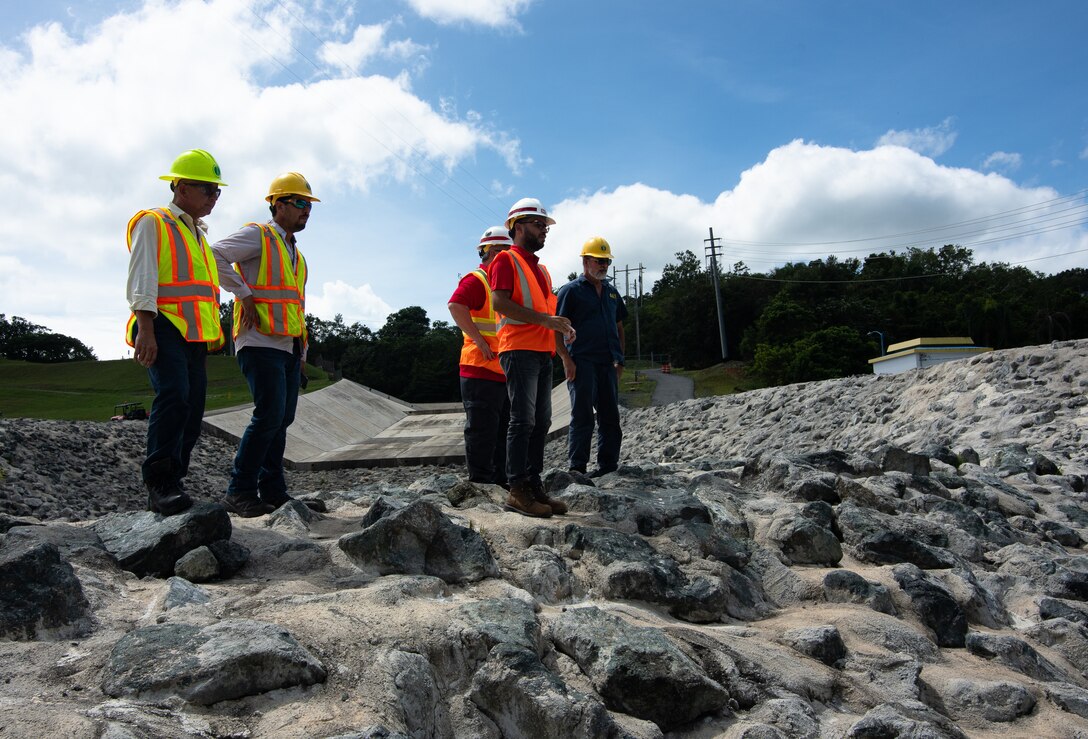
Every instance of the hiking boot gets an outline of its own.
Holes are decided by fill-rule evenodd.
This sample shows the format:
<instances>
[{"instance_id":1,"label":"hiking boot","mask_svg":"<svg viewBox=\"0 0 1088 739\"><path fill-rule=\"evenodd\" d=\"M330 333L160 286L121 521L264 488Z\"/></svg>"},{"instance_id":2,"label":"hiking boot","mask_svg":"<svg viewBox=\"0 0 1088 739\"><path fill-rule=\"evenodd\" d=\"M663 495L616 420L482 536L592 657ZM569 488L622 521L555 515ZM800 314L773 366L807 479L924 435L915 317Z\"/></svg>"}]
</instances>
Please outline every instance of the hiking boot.
<instances>
[{"instance_id":1,"label":"hiking boot","mask_svg":"<svg viewBox=\"0 0 1088 739\"><path fill-rule=\"evenodd\" d=\"M558 515L562 515L566 514L568 510L568 506L563 502L549 497L545 491L543 484L540 480L534 479L532 483L533 499L537 502L549 506L553 514Z\"/></svg>"},{"instance_id":2,"label":"hiking boot","mask_svg":"<svg viewBox=\"0 0 1088 739\"><path fill-rule=\"evenodd\" d=\"M593 479L598 478L611 473L616 472L618 468L598 468L588 475L588 478Z\"/></svg>"},{"instance_id":3,"label":"hiking boot","mask_svg":"<svg viewBox=\"0 0 1088 739\"><path fill-rule=\"evenodd\" d=\"M534 500L533 486L529 480L520 480L512 483L505 508L529 516L546 518L552 516L552 508L548 505Z\"/></svg>"},{"instance_id":4,"label":"hiking boot","mask_svg":"<svg viewBox=\"0 0 1088 739\"><path fill-rule=\"evenodd\" d=\"M243 518L252 518L262 516L273 512L275 507L263 502L253 493L245 494L227 495L222 503L226 510Z\"/></svg>"},{"instance_id":5,"label":"hiking boot","mask_svg":"<svg viewBox=\"0 0 1088 739\"><path fill-rule=\"evenodd\" d=\"M174 515L182 512L191 507L193 502L189 495L183 490L177 482L164 483L166 484L148 483L148 510L166 516Z\"/></svg>"},{"instance_id":6,"label":"hiking boot","mask_svg":"<svg viewBox=\"0 0 1088 739\"><path fill-rule=\"evenodd\" d=\"M274 510L291 501L297 500L313 512L326 513L328 509L324 501L315 499L297 499L285 493L277 496L266 495L261 492L260 500L267 505L272 506Z\"/></svg>"},{"instance_id":7,"label":"hiking boot","mask_svg":"<svg viewBox=\"0 0 1088 739\"><path fill-rule=\"evenodd\" d=\"M188 509L192 504L192 500L183 489L180 481L174 474L172 461L168 459L161 459L150 465L148 478L145 482L148 489L148 500L147 507L149 511L166 516L174 515Z\"/></svg>"}]
</instances>

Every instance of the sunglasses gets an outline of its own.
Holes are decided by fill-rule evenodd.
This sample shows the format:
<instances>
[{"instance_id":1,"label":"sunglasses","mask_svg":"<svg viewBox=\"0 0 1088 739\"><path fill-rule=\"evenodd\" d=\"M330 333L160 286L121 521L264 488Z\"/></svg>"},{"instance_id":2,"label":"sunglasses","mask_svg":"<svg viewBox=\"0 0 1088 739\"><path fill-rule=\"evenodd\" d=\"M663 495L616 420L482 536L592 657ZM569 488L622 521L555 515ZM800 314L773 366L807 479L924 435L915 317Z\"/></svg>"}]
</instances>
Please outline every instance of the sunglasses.
<instances>
[{"instance_id":1,"label":"sunglasses","mask_svg":"<svg viewBox=\"0 0 1088 739\"><path fill-rule=\"evenodd\" d=\"M528 225L532 225L535 226L545 233L549 232L549 226L545 221L537 220L525 220L524 223Z\"/></svg>"},{"instance_id":2,"label":"sunglasses","mask_svg":"<svg viewBox=\"0 0 1088 739\"><path fill-rule=\"evenodd\" d=\"M598 263L599 264L607 266L612 263L612 259L606 258L588 257L589 259Z\"/></svg>"},{"instance_id":3,"label":"sunglasses","mask_svg":"<svg viewBox=\"0 0 1088 739\"><path fill-rule=\"evenodd\" d=\"M212 183L188 181L181 183L199 190L207 197L218 197L221 193L221 189Z\"/></svg>"},{"instance_id":4,"label":"sunglasses","mask_svg":"<svg viewBox=\"0 0 1088 739\"><path fill-rule=\"evenodd\" d=\"M301 210L305 209L312 206L312 202L301 198L296 199L279 199L277 202L291 205Z\"/></svg>"}]
</instances>

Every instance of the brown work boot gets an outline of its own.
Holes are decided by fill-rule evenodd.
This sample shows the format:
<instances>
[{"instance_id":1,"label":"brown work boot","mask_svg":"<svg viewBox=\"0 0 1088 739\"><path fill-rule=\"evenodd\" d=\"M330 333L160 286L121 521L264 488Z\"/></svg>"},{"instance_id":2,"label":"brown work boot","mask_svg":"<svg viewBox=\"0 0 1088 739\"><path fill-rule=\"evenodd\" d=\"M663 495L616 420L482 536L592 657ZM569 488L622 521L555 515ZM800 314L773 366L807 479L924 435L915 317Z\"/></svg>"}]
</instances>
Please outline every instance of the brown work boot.
<instances>
[{"instance_id":1,"label":"brown work boot","mask_svg":"<svg viewBox=\"0 0 1088 739\"><path fill-rule=\"evenodd\" d=\"M553 512L551 507L546 504L534 500L533 486L529 480L519 480L511 485L510 491L505 508L533 517L551 517Z\"/></svg>"},{"instance_id":2,"label":"brown work boot","mask_svg":"<svg viewBox=\"0 0 1088 739\"><path fill-rule=\"evenodd\" d=\"M567 513L568 507L565 503L549 497L546 493L542 482L538 480L532 480L533 498L534 500L545 505L549 506L553 514L558 515L563 515Z\"/></svg>"}]
</instances>

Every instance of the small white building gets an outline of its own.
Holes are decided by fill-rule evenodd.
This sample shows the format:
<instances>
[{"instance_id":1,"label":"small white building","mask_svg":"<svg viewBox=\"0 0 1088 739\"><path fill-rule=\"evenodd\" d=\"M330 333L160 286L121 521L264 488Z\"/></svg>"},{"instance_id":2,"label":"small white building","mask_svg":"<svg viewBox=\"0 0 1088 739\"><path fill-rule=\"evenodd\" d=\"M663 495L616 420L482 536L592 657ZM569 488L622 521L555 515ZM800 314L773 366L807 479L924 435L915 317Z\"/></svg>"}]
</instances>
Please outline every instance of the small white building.
<instances>
[{"instance_id":1,"label":"small white building","mask_svg":"<svg viewBox=\"0 0 1088 739\"><path fill-rule=\"evenodd\" d=\"M983 347L975 346L970 337L928 337L915 339L890 345L885 355L869 360L875 374L888 374L897 373L912 369L919 369L954 360L966 358L985 352L992 351L992 347Z\"/></svg>"}]
</instances>

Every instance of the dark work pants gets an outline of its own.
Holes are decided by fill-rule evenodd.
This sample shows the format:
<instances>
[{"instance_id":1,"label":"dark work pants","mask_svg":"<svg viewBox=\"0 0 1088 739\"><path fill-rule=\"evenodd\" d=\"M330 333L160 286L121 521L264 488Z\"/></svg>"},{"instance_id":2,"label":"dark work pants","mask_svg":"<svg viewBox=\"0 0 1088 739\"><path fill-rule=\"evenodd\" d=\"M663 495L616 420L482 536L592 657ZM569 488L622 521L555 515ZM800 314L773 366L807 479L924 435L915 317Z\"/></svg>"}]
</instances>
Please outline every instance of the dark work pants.
<instances>
[{"instance_id":1,"label":"dark work pants","mask_svg":"<svg viewBox=\"0 0 1088 739\"><path fill-rule=\"evenodd\" d=\"M506 445L509 421L510 404L505 383L485 379L460 377L460 387L466 418L464 430L466 461L470 481L486 483L506 483Z\"/></svg>"},{"instance_id":2,"label":"dark work pants","mask_svg":"<svg viewBox=\"0 0 1088 739\"><path fill-rule=\"evenodd\" d=\"M181 479L186 475L192 451L199 437L205 404L207 382L206 371L207 344L203 342L188 342L169 320L160 313L154 319L153 326L157 347L156 361L147 371L156 394L148 421L146 457L142 465L143 481L164 484ZM169 460L169 465L161 464L164 460Z\"/></svg>"},{"instance_id":3,"label":"dark work pants","mask_svg":"<svg viewBox=\"0 0 1088 739\"><path fill-rule=\"evenodd\" d=\"M278 505L286 500L287 492L283 463L287 429L294 420L298 397L300 377L300 355L264 347L246 347L238 352L238 362L252 393L255 407L251 420L242 436L234 461L228 495L259 495L263 501Z\"/></svg>"},{"instance_id":4,"label":"dark work pants","mask_svg":"<svg viewBox=\"0 0 1088 739\"><path fill-rule=\"evenodd\" d=\"M618 408L618 384L615 367L611 362L603 363L575 359L575 380L567 383L571 401L571 421L568 431L568 455L570 468L585 469L589 459L594 423L594 410L596 410L597 436L597 467L605 471L617 470L622 437Z\"/></svg>"},{"instance_id":5,"label":"dark work pants","mask_svg":"<svg viewBox=\"0 0 1088 739\"><path fill-rule=\"evenodd\" d=\"M525 350L512 350L500 354L500 363L507 377L506 385L510 403L510 416L507 440L507 477L511 485L522 480L538 478L543 470L544 449L551 422L551 381L552 361L550 353Z\"/></svg>"}]
</instances>

